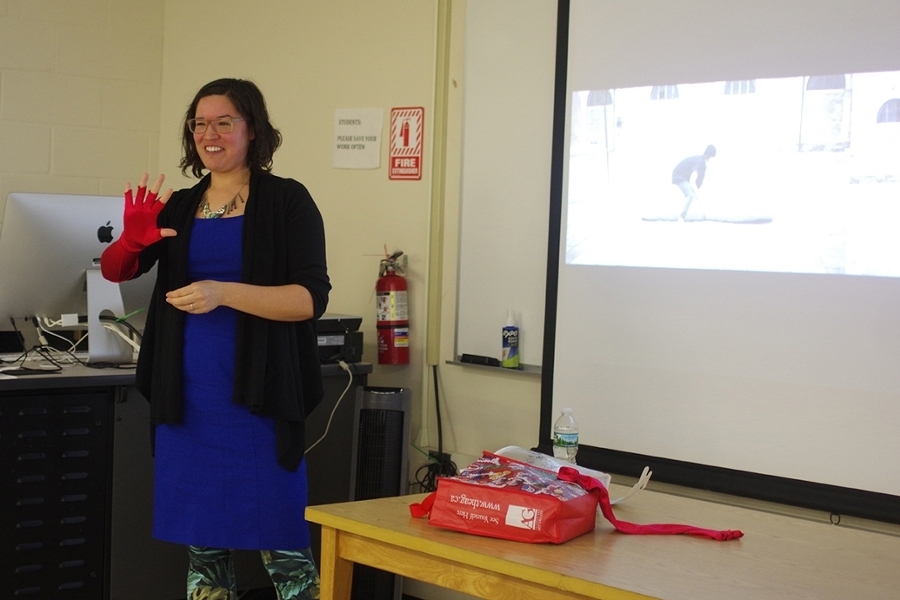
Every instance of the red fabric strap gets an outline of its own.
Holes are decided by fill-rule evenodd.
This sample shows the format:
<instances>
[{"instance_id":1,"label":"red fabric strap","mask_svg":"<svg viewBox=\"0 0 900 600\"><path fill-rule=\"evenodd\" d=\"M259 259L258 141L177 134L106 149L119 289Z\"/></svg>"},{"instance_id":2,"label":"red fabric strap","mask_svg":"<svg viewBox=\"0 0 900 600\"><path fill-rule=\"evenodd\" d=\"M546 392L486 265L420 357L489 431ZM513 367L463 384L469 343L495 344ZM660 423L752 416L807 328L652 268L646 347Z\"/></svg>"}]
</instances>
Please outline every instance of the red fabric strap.
<instances>
[{"instance_id":1,"label":"red fabric strap","mask_svg":"<svg viewBox=\"0 0 900 600\"><path fill-rule=\"evenodd\" d=\"M419 518L429 515L435 501L436 492L432 492L420 503L414 503L410 505L410 512L412 517Z\"/></svg>"},{"instance_id":2,"label":"red fabric strap","mask_svg":"<svg viewBox=\"0 0 900 600\"><path fill-rule=\"evenodd\" d=\"M686 534L704 537L719 541L726 541L743 537L743 533L738 530L713 530L678 524L654 524L642 525L618 520L613 513L608 493L605 487L596 479L583 474L571 467L561 467L558 476L560 480L574 482L587 491L599 495L601 512L617 531L628 534L639 534L643 535L660 534Z\"/></svg>"}]
</instances>

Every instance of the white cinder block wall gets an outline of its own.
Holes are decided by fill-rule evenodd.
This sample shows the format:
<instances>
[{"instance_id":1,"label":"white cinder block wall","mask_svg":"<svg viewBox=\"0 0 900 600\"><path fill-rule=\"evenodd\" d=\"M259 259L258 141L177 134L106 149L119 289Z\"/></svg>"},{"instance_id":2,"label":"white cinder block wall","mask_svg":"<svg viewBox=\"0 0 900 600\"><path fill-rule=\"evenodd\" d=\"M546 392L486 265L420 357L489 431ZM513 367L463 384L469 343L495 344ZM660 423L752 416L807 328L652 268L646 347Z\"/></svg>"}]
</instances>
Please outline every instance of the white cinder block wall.
<instances>
[{"instance_id":1,"label":"white cinder block wall","mask_svg":"<svg viewBox=\"0 0 900 600\"><path fill-rule=\"evenodd\" d=\"M0 0L0 203L12 191L88 194L120 194L126 180L134 180L146 171L157 171L164 4L161 0Z\"/></svg>"}]
</instances>

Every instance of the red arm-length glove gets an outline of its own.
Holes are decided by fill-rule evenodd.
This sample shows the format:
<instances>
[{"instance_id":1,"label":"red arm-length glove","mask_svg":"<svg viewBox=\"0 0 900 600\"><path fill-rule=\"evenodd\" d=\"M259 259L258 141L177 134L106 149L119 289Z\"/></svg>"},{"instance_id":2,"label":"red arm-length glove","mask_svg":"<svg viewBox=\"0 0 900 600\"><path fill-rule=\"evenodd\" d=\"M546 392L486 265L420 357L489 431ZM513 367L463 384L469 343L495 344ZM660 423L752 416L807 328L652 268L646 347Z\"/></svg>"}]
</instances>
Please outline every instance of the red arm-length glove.
<instances>
[{"instance_id":1,"label":"red arm-length glove","mask_svg":"<svg viewBox=\"0 0 900 600\"><path fill-rule=\"evenodd\" d=\"M129 185L125 193L125 204L123 222L124 228L120 238L109 246L101 255L101 272L106 279L115 282L130 280L137 273L140 251L168 235L174 235L174 231L158 229L157 218L171 191L167 192L163 199L157 199L158 186L163 182L161 176L154 188L147 192L145 176L135 198Z\"/></svg>"}]
</instances>

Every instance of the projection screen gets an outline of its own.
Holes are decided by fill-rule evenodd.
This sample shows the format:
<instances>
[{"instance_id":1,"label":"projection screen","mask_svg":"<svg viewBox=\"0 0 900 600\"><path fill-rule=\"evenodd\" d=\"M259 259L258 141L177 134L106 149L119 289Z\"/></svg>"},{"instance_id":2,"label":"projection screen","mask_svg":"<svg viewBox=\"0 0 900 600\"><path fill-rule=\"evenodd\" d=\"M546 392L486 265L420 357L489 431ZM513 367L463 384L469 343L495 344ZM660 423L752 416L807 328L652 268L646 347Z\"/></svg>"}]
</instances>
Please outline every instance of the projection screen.
<instances>
[{"instance_id":1,"label":"projection screen","mask_svg":"<svg viewBox=\"0 0 900 600\"><path fill-rule=\"evenodd\" d=\"M890 1L784 0L570 0L558 260L555 321L552 364L545 363L545 395L551 393L553 419L563 407L572 407L581 427L582 445L885 494L900 495L900 471L889 464L900 454L900 40L900 3Z\"/></svg>"}]
</instances>

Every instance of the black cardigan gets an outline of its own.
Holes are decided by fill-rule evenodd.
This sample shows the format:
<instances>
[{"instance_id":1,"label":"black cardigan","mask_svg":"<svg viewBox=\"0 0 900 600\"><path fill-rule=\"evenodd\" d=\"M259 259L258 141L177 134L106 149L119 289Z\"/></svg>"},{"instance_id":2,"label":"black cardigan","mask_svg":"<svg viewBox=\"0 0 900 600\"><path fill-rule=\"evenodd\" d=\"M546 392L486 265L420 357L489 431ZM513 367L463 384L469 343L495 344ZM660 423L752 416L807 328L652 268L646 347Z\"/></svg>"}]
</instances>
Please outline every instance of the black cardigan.
<instances>
[{"instance_id":1,"label":"black cardigan","mask_svg":"<svg viewBox=\"0 0 900 600\"><path fill-rule=\"evenodd\" d=\"M268 174L252 174L245 209L242 242L242 283L269 286L299 284L308 289L314 301L314 319L300 322L277 322L239 312L236 328L235 376L232 402L249 407L253 413L274 419L276 426L277 460L282 467L294 472L301 462L305 449L304 420L321 400L324 394L318 351L315 321L324 313L331 288L326 267L324 226L320 213L306 188L298 182ZM182 368L185 313L165 302L165 293L188 284L187 269L189 241L196 212L210 180L208 175L193 187L175 192L159 215L158 227L175 229L178 236L165 238L141 252L137 276L146 272L158 262L157 278L149 308L136 371L136 387L151 403L151 420L153 425L183 423L183 378Z\"/></svg>"}]
</instances>

